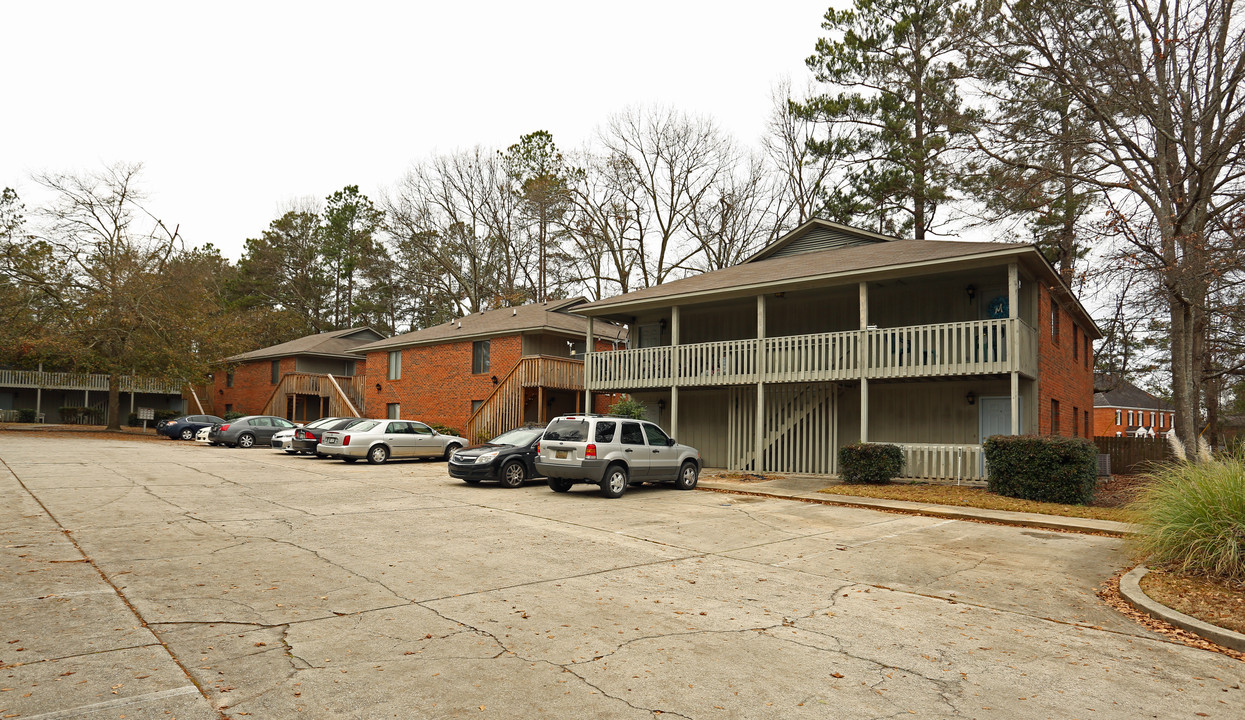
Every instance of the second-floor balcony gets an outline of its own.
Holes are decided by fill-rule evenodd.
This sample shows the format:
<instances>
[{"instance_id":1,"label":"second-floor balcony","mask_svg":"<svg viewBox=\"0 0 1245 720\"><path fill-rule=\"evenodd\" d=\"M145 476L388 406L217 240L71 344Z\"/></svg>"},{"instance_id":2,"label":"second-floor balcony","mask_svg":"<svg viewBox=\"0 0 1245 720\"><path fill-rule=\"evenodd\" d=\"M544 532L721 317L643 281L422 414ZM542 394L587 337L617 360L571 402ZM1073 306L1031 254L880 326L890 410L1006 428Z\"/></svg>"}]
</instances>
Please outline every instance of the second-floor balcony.
<instances>
[{"instance_id":1,"label":"second-floor balcony","mask_svg":"<svg viewBox=\"0 0 1245 720\"><path fill-rule=\"evenodd\" d=\"M0 369L0 387L100 391L107 392L109 388L109 376L105 374L96 374L65 372L52 372ZM184 383L164 380L156 377L128 376L120 376L120 393L140 393L180 395L184 387Z\"/></svg>"},{"instance_id":2,"label":"second-floor balcony","mask_svg":"<svg viewBox=\"0 0 1245 720\"><path fill-rule=\"evenodd\" d=\"M982 320L675 345L589 353L585 362L585 386L594 391L671 387L713 386L764 383L920 378L1002 374L1014 371L1031 378L1038 376L1037 333L1030 325L1016 318Z\"/></svg>"}]
</instances>

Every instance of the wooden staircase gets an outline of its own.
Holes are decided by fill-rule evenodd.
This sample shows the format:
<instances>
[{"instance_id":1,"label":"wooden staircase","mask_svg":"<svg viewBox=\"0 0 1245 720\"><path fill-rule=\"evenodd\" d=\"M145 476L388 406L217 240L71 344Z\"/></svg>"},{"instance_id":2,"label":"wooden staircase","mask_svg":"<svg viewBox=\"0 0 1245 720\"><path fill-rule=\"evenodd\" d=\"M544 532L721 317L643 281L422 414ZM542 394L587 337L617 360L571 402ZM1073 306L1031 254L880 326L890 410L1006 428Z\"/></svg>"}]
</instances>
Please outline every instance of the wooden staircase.
<instances>
[{"instance_id":1,"label":"wooden staircase","mask_svg":"<svg viewBox=\"0 0 1245 720\"><path fill-rule=\"evenodd\" d=\"M810 383L804 384L772 385L766 388L762 462L757 466L755 433L756 401L755 390L749 388L732 390L728 416L728 468L758 472L779 472L829 474L834 471L834 459L837 436L836 407L836 389L833 384Z\"/></svg>"},{"instance_id":2,"label":"wooden staircase","mask_svg":"<svg viewBox=\"0 0 1245 720\"><path fill-rule=\"evenodd\" d=\"M540 423L547 422L544 398L544 390L583 391L584 365L582 360L549 356L528 356L522 358L498 384L490 395L468 418L465 436L474 443L482 435L491 437L524 424L526 415L526 399L528 388L537 389L537 411L534 421Z\"/></svg>"},{"instance_id":3,"label":"wooden staircase","mask_svg":"<svg viewBox=\"0 0 1245 720\"><path fill-rule=\"evenodd\" d=\"M318 396L325 400L323 413L325 417L362 417L365 377L361 375L351 377L312 373L300 373L296 372L283 375L266 402L260 414L285 417L289 397L297 395L307 395Z\"/></svg>"}]
</instances>

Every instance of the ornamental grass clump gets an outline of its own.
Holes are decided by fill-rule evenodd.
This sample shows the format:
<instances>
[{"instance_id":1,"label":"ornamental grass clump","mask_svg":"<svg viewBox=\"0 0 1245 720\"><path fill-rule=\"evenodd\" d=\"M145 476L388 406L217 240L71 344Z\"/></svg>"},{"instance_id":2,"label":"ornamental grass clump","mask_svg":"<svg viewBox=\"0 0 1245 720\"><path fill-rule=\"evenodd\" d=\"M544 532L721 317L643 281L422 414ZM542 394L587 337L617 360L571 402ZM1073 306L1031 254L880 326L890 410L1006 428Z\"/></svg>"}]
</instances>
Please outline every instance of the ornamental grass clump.
<instances>
[{"instance_id":1,"label":"ornamental grass clump","mask_svg":"<svg viewBox=\"0 0 1245 720\"><path fill-rule=\"evenodd\" d=\"M1237 456L1211 462L1170 464L1150 474L1148 486L1130 507L1135 514L1139 532L1134 541L1139 556L1153 565L1192 575L1200 575L1232 582L1245 582L1245 459Z\"/></svg>"}]
</instances>

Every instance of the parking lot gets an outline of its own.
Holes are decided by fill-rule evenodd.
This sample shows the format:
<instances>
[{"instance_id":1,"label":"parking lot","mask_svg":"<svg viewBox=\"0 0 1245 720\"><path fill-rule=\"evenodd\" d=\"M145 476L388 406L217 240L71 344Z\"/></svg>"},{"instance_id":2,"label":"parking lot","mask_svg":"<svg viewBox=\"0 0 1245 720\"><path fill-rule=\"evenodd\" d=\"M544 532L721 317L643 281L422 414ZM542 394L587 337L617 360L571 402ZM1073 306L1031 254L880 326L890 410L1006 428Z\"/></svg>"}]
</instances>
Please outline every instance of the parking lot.
<instances>
[{"instance_id":1,"label":"parking lot","mask_svg":"<svg viewBox=\"0 0 1245 720\"><path fill-rule=\"evenodd\" d=\"M0 718L450 718L654 718L1002 717L1033 718L1241 717L1245 663L1170 642L1112 611L1093 594L1100 584L1129 563L1121 540L722 494L640 487L613 501L599 497L589 485L556 495L539 482L514 490L451 480L443 462L413 461L371 466L180 442L130 442L4 432L0 436Z\"/></svg>"}]
</instances>

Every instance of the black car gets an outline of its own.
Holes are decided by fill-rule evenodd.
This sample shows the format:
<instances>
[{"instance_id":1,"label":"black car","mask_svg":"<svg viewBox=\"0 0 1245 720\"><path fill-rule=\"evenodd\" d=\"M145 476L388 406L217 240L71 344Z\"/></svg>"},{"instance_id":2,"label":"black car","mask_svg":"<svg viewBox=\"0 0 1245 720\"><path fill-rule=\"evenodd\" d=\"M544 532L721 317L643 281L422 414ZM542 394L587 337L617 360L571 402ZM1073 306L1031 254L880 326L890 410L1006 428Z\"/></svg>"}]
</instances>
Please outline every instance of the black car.
<instances>
[{"instance_id":1,"label":"black car","mask_svg":"<svg viewBox=\"0 0 1245 720\"><path fill-rule=\"evenodd\" d=\"M196 434L200 429L224 422L221 418L210 415L187 415L168 420L162 420L156 426L156 433L175 439L188 440L194 440Z\"/></svg>"},{"instance_id":2,"label":"black car","mask_svg":"<svg viewBox=\"0 0 1245 720\"><path fill-rule=\"evenodd\" d=\"M482 445L456 451L450 458L448 465L450 475L471 484L486 480L499 480L504 487L519 488L527 478L537 475L534 464L537 445L544 432L544 427L525 428L507 431Z\"/></svg>"},{"instance_id":3,"label":"black car","mask_svg":"<svg viewBox=\"0 0 1245 720\"><path fill-rule=\"evenodd\" d=\"M291 449L312 454L316 454L316 447L320 440L324 431L344 429L366 419L357 417L349 418L325 418L309 423L302 428L295 430L294 437L291 445Z\"/></svg>"}]
</instances>

